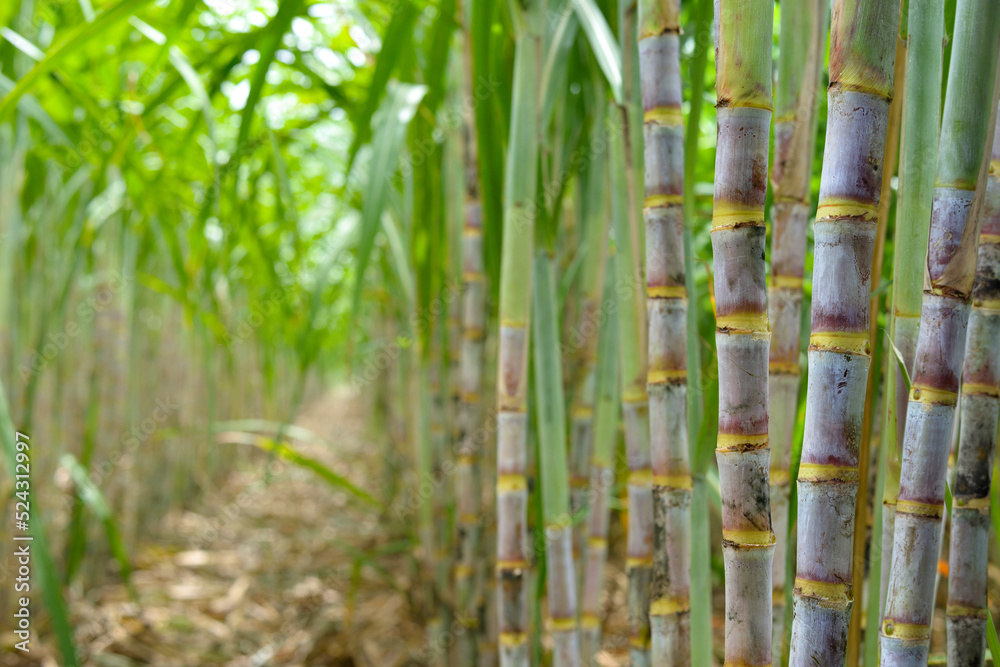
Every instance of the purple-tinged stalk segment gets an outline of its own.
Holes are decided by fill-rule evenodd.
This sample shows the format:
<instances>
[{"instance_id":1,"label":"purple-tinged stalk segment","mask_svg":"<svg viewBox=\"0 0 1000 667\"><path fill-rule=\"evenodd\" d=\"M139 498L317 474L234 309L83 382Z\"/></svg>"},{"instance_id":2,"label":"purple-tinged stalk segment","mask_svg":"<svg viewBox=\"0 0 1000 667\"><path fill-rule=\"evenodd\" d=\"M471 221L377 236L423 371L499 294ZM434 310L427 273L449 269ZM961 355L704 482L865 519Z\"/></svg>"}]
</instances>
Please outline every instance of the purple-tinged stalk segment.
<instances>
[{"instance_id":1,"label":"purple-tinged stalk segment","mask_svg":"<svg viewBox=\"0 0 1000 667\"><path fill-rule=\"evenodd\" d=\"M517 39L514 70L510 139L507 150L505 170L505 200L500 283L499 324L499 365L497 375L497 554L496 569L498 608L498 644L501 667L525 667L529 664L528 621L528 597L527 490L528 371L535 215L537 184L539 84L546 0L533 0L520 6L522 30Z\"/></svg>"},{"instance_id":2,"label":"purple-tinged stalk segment","mask_svg":"<svg viewBox=\"0 0 1000 667\"><path fill-rule=\"evenodd\" d=\"M483 417L480 394L482 387L486 310L485 306L486 286L483 260L481 204L471 196L466 205L462 246L463 280L465 288L462 303L462 336L459 373L459 447L456 458L457 551L455 569L456 601L459 619L468 630L459 639L459 657L462 664L473 664L476 659L479 596L482 571L480 514L482 497L479 446L473 439Z\"/></svg>"},{"instance_id":3,"label":"purple-tinged stalk segment","mask_svg":"<svg viewBox=\"0 0 1000 667\"><path fill-rule=\"evenodd\" d=\"M893 82L898 5L885 0L864 4L835 1L832 14L826 147L814 233L815 251L805 430L798 480L798 530L794 609L789 665L797 667L844 664L852 604L853 539L860 442L871 353L869 338L870 287L882 174L882 164Z\"/></svg>"},{"instance_id":4,"label":"purple-tinged stalk segment","mask_svg":"<svg viewBox=\"0 0 1000 667\"><path fill-rule=\"evenodd\" d=\"M948 664L957 667L980 666L985 658L987 614L987 571L990 518L989 500L996 436L1000 414L1000 369L997 356L1000 345L1000 134L995 131L986 193L971 312L969 318L959 411L961 423L953 497L947 616L947 640Z\"/></svg>"},{"instance_id":5,"label":"purple-tinged stalk segment","mask_svg":"<svg viewBox=\"0 0 1000 667\"><path fill-rule=\"evenodd\" d=\"M734 665L770 665L772 632L772 567L774 548L769 502L768 367L770 336L767 314L764 205L767 181L768 145L772 105L771 82L771 37L773 25L772 0L715 0L717 116L718 126L712 238L715 267L716 329L719 375L719 412L717 453L722 501L723 554L726 579L726 611L725 662Z\"/></svg>"},{"instance_id":6,"label":"purple-tinged stalk segment","mask_svg":"<svg viewBox=\"0 0 1000 667\"><path fill-rule=\"evenodd\" d=\"M781 661L784 630L786 563L789 508L791 452L797 416L800 371L799 362L803 282L810 200L811 169L817 131L819 76L823 61L823 41L826 0L803 0L784 7L782 11L777 83L775 95L774 152L771 179L774 200L772 206L772 273L768 288L768 312L772 333L769 361L769 427L771 448L770 487L772 525L776 536L772 573L772 661L777 663Z\"/></svg>"},{"instance_id":7,"label":"purple-tinged stalk segment","mask_svg":"<svg viewBox=\"0 0 1000 667\"><path fill-rule=\"evenodd\" d=\"M644 214L646 231L647 304L649 358L647 381L653 487L653 564L650 606L651 658L653 665L685 665L690 663L690 549L692 481L689 462L686 411L687 382L686 361L687 290L685 285L683 183L683 125L679 48L679 3L675 0L642 0L639 5L639 57L644 118L645 176Z\"/></svg>"},{"instance_id":8,"label":"purple-tinged stalk segment","mask_svg":"<svg viewBox=\"0 0 1000 667\"><path fill-rule=\"evenodd\" d=\"M595 406L589 492L590 510L588 516L584 582L581 595L581 653L585 664L593 664L593 658L600 644L600 602L608 550L609 498L613 490L615 474L613 463L613 452L617 437L618 418L620 414L617 339L617 324L613 316L602 319L598 348L598 366L596 380ZM613 312L617 304L614 292L614 274L613 259L608 258L603 305L608 312Z\"/></svg>"},{"instance_id":9,"label":"purple-tinged stalk segment","mask_svg":"<svg viewBox=\"0 0 1000 667\"><path fill-rule=\"evenodd\" d=\"M892 559L885 612L881 628L882 666L926 665L934 606L935 571L940 550L947 463L965 350L970 304L975 278L981 218L996 109L997 56L1000 39L1000 7L987 0L958 0L953 48L942 124L927 257L922 311L903 441L899 494L896 506Z\"/></svg>"}]
</instances>

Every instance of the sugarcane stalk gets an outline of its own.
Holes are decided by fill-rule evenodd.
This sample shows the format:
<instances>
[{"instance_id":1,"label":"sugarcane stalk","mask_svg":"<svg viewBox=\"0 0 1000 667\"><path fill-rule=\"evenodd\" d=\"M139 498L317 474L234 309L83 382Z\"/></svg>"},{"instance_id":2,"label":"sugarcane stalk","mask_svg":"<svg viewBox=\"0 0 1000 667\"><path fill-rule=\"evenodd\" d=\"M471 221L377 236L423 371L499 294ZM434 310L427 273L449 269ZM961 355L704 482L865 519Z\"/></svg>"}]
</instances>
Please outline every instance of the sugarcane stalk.
<instances>
[{"instance_id":1,"label":"sugarcane stalk","mask_svg":"<svg viewBox=\"0 0 1000 667\"><path fill-rule=\"evenodd\" d=\"M865 557L869 542L869 492L873 422L878 403L878 387L881 382L881 366L878 360L883 358L886 351L883 347L881 355L874 358L868 374L859 456L859 481L855 504L855 530L853 540L853 559L856 566L852 574L853 590L863 591L866 574ZM892 202L891 182L896 173L899 149L902 96L894 95L889 107L889 119L883 161L881 190L878 207L876 241L873 253L869 327L869 340L874 356L879 334L880 279L882 275L889 214ZM862 619L866 612L864 605L853 605L852 609L847 642L847 667L857 667L859 663ZM905 43L897 33L894 72L894 88L901 89L905 78ZM874 554L868 569L873 567L879 556ZM870 626L877 627L877 620Z\"/></svg>"},{"instance_id":2,"label":"sugarcane stalk","mask_svg":"<svg viewBox=\"0 0 1000 667\"><path fill-rule=\"evenodd\" d=\"M537 183L539 82L544 24L544 0L527 4L522 16L515 57L510 140L506 159L504 227L500 278L499 331L497 482L497 581L500 664L504 667L519 667L529 665L527 576L529 567L527 545L527 407L532 267Z\"/></svg>"},{"instance_id":3,"label":"sugarcane stalk","mask_svg":"<svg viewBox=\"0 0 1000 667\"><path fill-rule=\"evenodd\" d=\"M459 377L460 399L459 420L460 424L459 447L456 458L457 550L455 574L457 609L464 622L471 629L459 638L460 664L474 665L476 657L476 629L478 625L478 586L481 574L480 534L481 493L479 463L481 444L472 439L483 418L480 399L483 374L483 347L486 323L485 295L486 287L483 259L481 209L474 182L470 177L463 233L463 271L462 336Z\"/></svg>"},{"instance_id":4,"label":"sugarcane stalk","mask_svg":"<svg viewBox=\"0 0 1000 667\"><path fill-rule=\"evenodd\" d=\"M458 367L454 383L458 402L455 414L456 434L456 534L455 583L456 612L465 631L456 638L458 665L475 665L478 659L479 608L482 596L482 479L480 464L482 443L475 440L474 436L483 419L481 396L484 368L483 350L486 328L486 281L483 257L482 212L479 196L475 127L473 122L464 122L458 129L458 159L453 161L464 173L453 174L459 185L462 200L460 234L457 251L463 289L462 298L453 302L459 318ZM452 72L460 84L457 88L469 99L473 99L468 40L463 32L458 39L458 51L465 56L464 67L454 58ZM468 16L460 7L462 25L468 34Z\"/></svg>"},{"instance_id":5,"label":"sugarcane stalk","mask_svg":"<svg viewBox=\"0 0 1000 667\"><path fill-rule=\"evenodd\" d=\"M535 337L534 354L535 392L538 409L539 460L547 562L547 594L549 623L554 645L553 664L557 667L580 665L579 638L577 619L577 588L572 549L572 519L569 501L569 468L567 458L565 410L559 337L558 312L553 253L548 249L541 249L536 253L534 268L536 276L534 296L533 328Z\"/></svg>"},{"instance_id":6,"label":"sugarcane stalk","mask_svg":"<svg viewBox=\"0 0 1000 667\"><path fill-rule=\"evenodd\" d=\"M570 446L571 473L571 509L577 520L574 524L574 559L578 576L583 574L581 559L586 550L587 522L584 515L589 513L589 488L594 432L594 406L596 398L597 358L599 343L600 320L608 315L601 307L602 292L606 265L605 259L610 219L607 214L607 164L602 153L596 153L581 176L584 204L583 252L584 256L579 285L580 293L580 310L576 328L571 332L569 343L575 347L579 347L582 366L575 389ZM604 108L601 103L592 131L591 146L602 140Z\"/></svg>"},{"instance_id":7,"label":"sugarcane stalk","mask_svg":"<svg viewBox=\"0 0 1000 667\"><path fill-rule=\"evenodd\" d=\"M653 546L652 474L649 441L649 420L646 383L646 323L645 307L639 290L643 284L639 267L641 240L637 240L638 225L633 223L635 212L634 186L631 177L632 162L626 158L626 147L629 137L628 110L615 104L609 114L615 124L610 133L612 215L616 240L615 269L619 301L618 316L622 411L625 429L626 456L629 473L627 487L628 507L626 559L630 654L633 666L649 665L650 628L649 623L649 601Z\"/></svg>"},{"instance_id":8,"label":"sugarcane stalk","mask_svg":"<svg viewBox=\"0 0 1000 667\"><path fill-rule=\"evenodd\" d=\"M447 487L443 487L443 492L435 494L432 504L434 516L433 537L433 564L434 588L432 618L428 624L437 646L444 646L444 633L451 625L451 611L454 607L451 582L453 568L451 562L453 551L451 544L453 529L451 519L454 507ZM429 423L433 461L431 479L443 479L446 466L450 466L449 456L451 452L448 442L448 433L444 423L449 391L445 381L449 364L445 352L447 322L439 320L432 324L430 359L422 362L429 365L430 414ZM448 662L448 651L441 650L436 653L435 664L444 667Z\"/></svg>"},{"instance_id":9,"label":"sugarcane stalk","mask_svg":"<svg viewBox=\"0 0 1000 667\"><path fill-rule=\"evenodd\" d=\"M944 23L943 0L916 0L908 4L907 29L906 70L921 74L906 78L903 90L904 97L896 227L894 240L893 291L889 333L910 376L919 327L923 280L923 258L926 253L934 186L934 173L926 166L937 162L941 92L943 27ZM885 460L881 543L879 623L882 618L892 556L892 544L896 499L899 487L899 444L903 442L907 398L905 380L893 354L890 358L890 371L887 376L883 445L886 449Z\"/></svg>"},{"instance_id":10,"label":"sugarcane stalk","mask_svg":"<svg viewBox=\"0 0 1000 667\"><path fill-rule=\"evenodd\" d=\"M643 0L639 3L638 42L643 112L645 184L644 214L646 233L648 352L647 384L653 488L653 564L650 606L651 658L655 665L690 664L690 584L691 478L687 432L687 296L684 255L683 156L684 129L679 51L679 3L675 0Z\"/></svg>"},{"instance_id":11,"label":"sugarcane stalk","mask_svg":"<svg viewBox=\"0 0 1000 667\"><path fill-rule=\"evenodd\" d=\"M907 409L893 541L893 554L881 635L882 665L921 665L927 663L934 599L935 573L940 550L948 454L965 350L970 300L974 284L979 233L994 124L998 50L1000 43L1000 6L984 0L958 0L951 60L941 131L925 273L924 293L911 389Z\"/></svg>"},{"instance_id":12,"label":"sugarcane stalk","mask_svg":"<svg viewBox=\"0 0 1000 667\"><path fill-rule=\"evenodd\" d=\"M720 479L726 599L725 664L764 665L771 664L772 614L771 604L774 545L769 503L768 378L769 332L764 254L765 238L764 205L767 180L768 141L773 102L771 88L771 38L773 23L772 0L716 0L717 144L713 218L711 234L715 267L716 334L719 375L719 416L716 454Z\"/></svg>"},{"instance_id":13,"label":"sugarcane stalk","mask_svg":"<svg viewBox=\"0 0 1000 667\"><path fill-rule=\"evenodd\" d=\"M990 519L990 493L996 437L1000 415L1000 370L996 362L996 353L1000 346L1000 135L995 129L977 261L972 307L970 312L959 409L961 423L953 493L947 613L947 648L949 665L960 667L983 665L985 658L987 615L987 572Z\"/></svg>"},{"instance_id":14,"label":"sugarcane stalk","mask_svg":"<svg viewBox=\"0 0 1000 667\"><path fill-rule=\"evenodd\" d=\"M879 555L873 553L867 569L864 565L869 544L869 487L871 483L872 443L873 424L878 404L882 370L880 362L886 352L885 348L878 354L879 321L878 317L881 287L878 280L882 277L889 213L892 202L891 183L896 171L900 134L901 98L895 95L890 103L889 120L883 162L882 186L878 208L877 232L873 256L870 304L869 340L873 354L873 363L869 368L859 454L859 481L855 504L855 530L853 540L853 559L856 566L852 573L853 590L863 591L868 570L877 566ZM862 628L862 617L868 613L864 605L853 605L848 633L847 652L847 667L857 667L860 659ZM905 66L905 43L897 37L894 81L898 85L904 80ZM873 519L878 510L871 512ZM872 531L877 530L873 522ZM876 620L871 627L877 626Z\"/></svg>"},{"instance_id":15,"label":"sugarcane stalk","mask_svg":"<svg viewBox=\"0 0 1000 667\"><path fill-rule=\"evenodd\" d=\"M809 368L804 439L798 478L798 531L796 576L793 593L793 620L789 665L844 664L852 603L853 539L860 442L871 353L869 326L872 259L875 244L885 142L893 84L897 5L889 0L864 4L838 1L833 4L827 135L816 222Z\"/></svg>"},{"instance_id":16,"label":"sugarcane stalk","mask_svg":"<svg viewBox=\"0 0 1000 667\"><path fill-rule=\"evenodd\" d=\"M414 439L416 467L420 484L430 481L434 475L434 452L430 421L432 408L430 370L425 356L420 351L419 339L411 363L410 399L416 407L411 415L414 422L411 433ZM420 504L418 519L419 556L417 560L420 570L420 602L423 612L430 617L427 627L428 641L432 646L438 643L440 628L439 619L434 612L437 605L435 579L435 536L434 503L432 498Z\"/></svg>"},{"instance_id":17,"label":"sugarcane stalk","mask_svg":"<svg viewBox=\"0 0 1000 667\"><path fill-rule=\"evenodd\" d=\"M772 525L775 533L775 550L772 568L772 661L780 664L784 633L786 562L789 508L791 455L796 422L800 372L799 357L804 268L806 252L813 156L817 134L819 78L823 60L823 37L826 19L826 0L805 0L785 6L781 14L777 83L775 96L774 146L771 180L773 194L772 215L772 272L768 287L768 315L772 331L769 359L769 434L771 446L770 487Z\"/></svg>"},{"instance_id":18,"label":"sugarcane stalk","mask_svg":"<svg viewBox=\"0 0 1000 667\"><path fill-rule=\"evenodd\" d=\"M593 445L590 464L589 507L584 582L581 595L581 653L584 660L592 664L601 640L600 597L604 583L604 573L608 550L609 498L613 490L615 474L613 458L620 409L619 400L617 321L611 314L615 312L617 304L615 296L613 257L608 257L602 305L602 317L598 344L593 429Z\"/></svg>"}]
</instances>

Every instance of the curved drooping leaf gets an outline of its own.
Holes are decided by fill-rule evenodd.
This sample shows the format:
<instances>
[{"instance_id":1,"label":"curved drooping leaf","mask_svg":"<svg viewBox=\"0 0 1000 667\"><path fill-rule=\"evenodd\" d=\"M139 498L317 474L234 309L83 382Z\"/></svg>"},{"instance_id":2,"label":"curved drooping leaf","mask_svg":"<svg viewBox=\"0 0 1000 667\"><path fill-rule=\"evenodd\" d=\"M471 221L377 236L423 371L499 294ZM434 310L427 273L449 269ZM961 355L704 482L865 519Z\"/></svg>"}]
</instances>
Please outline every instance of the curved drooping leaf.
<instances>
[{"instance_id":1,"label":"curved drooping leaf","mask_svg":"<svg viewBox=\"0 0 1000 667\"><path fill-rule=\"evenodd\" d=\"M51 138L54 143L69 147L76 151L76 147L63 130L51 117L32 95L26 93L18 102L17 106L20 111L37 122ZM16 86L15 82L0 73L0 93L10 94Z\"/></svg>"},{"instance_id":2,"label":"curved drooping leaf","mask_svg":"<svg viewBox=\"0 0 1000 667\"><path fill-rule=\"evenodd\" d=\"M355 135L348 152L347 171L351 169L358 150L368 141L372 134L369 122L379 107L389 85L389 81L402 53L406 51L412 41L413 27L419 13L417 7L408 0L404 0L392 18L382 39L382 47L378 54L365 100L358 117L361 121L355 128Z\"/></svg>"},{"instance_id":3,"label":"curved drooping leaf","mask_svg":"<svg viewBox=\"0 0 1000 667\"><path fill-rule=\"evenodd\" d=\"M372 156L362 188L362 215L357 260L357 274L352 297L352 322L356 321L363 284L364 273L367 268L392 184L392 177L397 169L401 147L406 137L407 128L427 90L426 85L396 84L390 87L379 113L378 129L372 140Z\"/></svg>"},{"instance_id":4,"label":"curved drooping leaf","mask_svg":"<svg viewBox=\"0 0 1000 667\"><path fill-rule=\"evenodd\" d=\"M304 455L287 445L253 433L232 432L217 433L216 443L228 443L255 446L265 451L273 453L290 462L312 471L336 489L342 490L374 507L381 507L381 503L366 491L356 486L346 478L334 472L318 461Z\"/></svg>"},{"instance_id":5,"label":"curved drooping leaf","mask_svg":"<svg viewBox=\"0 0 1000 667\"><path fill-rule=\"evenodd\" d=\"M118 4L102 12L91 22L82 24L69 31L46 54L44 59L39 62L20 79L13 90L0 100L0 121L5 119L22 96L30 91L42 77L51 72L67 57L79 49L92 39L100 35L110 27L125 19L132 13L152 0L121 0Z\"/></svg>"},{"instance_id":6,"label":"curved drooping leaf","mask_svg":"<svg viewBox=\"0 0 1000 667\"><path fill-rule=\"evenodd\" d=\"M623 80L621 54L617 43L603 15L594 0L571 0L572 4L594 54L607 80L613 96L616 102L621 104L623 99Z\"/></svg>"},{"instance_id":7,"label":"curved drooping leaf","mask_svg":"<svg viewBox=\"0 0 1000 667\"><path fill-rule=\"evenodd\" d=\"M293 19L305 8L304 0L285 0L280 5L277 13L265 28L264 35L258 48L259 60L254 67L251 79L251 88L241 115L239 131L236 144L236 150L234 159L238 160L247 142L257 104L261 98L268 70L275 58L275 54L280 47L282 38L289 28Z\"/></svg>"},{"instance_id":8,"label":"curved drooping leaf","mask_svg":"<svg viewBox=\"0 0 1000 667\"><path fill-rule=\"evenodd\" d=\"M88 472L72 454L66 453L60 458L60 464L68 470L82 502L98 519L104 526L110 550L121 569L123 579L130 587L131 568L130 561L115 517L104 496L96 485L91 480Z\"/></svg>"}]
</instances>

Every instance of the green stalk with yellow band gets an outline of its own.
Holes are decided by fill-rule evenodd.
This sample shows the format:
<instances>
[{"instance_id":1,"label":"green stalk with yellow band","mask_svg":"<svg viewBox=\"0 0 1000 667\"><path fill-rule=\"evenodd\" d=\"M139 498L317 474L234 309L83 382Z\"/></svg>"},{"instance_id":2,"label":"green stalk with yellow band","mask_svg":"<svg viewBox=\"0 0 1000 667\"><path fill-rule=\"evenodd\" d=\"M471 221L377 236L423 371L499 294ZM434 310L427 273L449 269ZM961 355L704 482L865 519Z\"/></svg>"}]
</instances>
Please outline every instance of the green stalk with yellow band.
<instances>
[{"instance_id":1,"label":"green stalk with yellow band","mask_svg":"<svg viewBox=\"0 0 1000 667\"><path fill-rule=\"evenodd\" d=\"M914 360L913 383L907 407L898 499L895 510L892 559L880 642L883 665L926 665L934 606L935 573L940 550L948 456L965 351L970 305L975 280L980 228L996 112L995 92L1000 41L1000 6L986 0L958 0L951 61L941 129L919 331ZM972 600L954 606L976 606Z\"/></svg>"},{"instance_id":2,"label":"green stalk with yellow band","mask_svg":"<svg viewBox=\"0 0 1000 667\"><path fill-rule=\"evenodd\" d=\"M725 665L770 665L772 636L772 564L775 551L770 512L768 416L768 367L770 336L767 314L764 207L767 177L769 131L772 112L771 53L774 8L772 0L716 0L716 29L717 147L712 231L719 382L719 410L717 454L721 494L726 603Z\"/></svg>"},{"instance_id":3,"label":"green stalk with yellow band","mask_svg":"<svg viewBox=\"0 0 1000 667\"><path fill-rule=\"evenodd\" d=\"M990 511L989 501L996 437L1000 415L1000 370L994 362L1000 345L1000 274L1000 134L995 131L987 185L971 312L969 318L959 410L960 426L952 505L947 618L947 646L950 663L956 665L983 664L985 658L987 615L987 578Z\"/></svg>"},{"instance_id":4,"label":"green stalk with yellow band","mask_svg":"<svg viewBox=\"0 0 1000 667\"><path fill-rule=\"evenodd\" d=\"M497 376L497 550L498 642L501 667L527 667L529 660L528 596L527 485L525 477L527 453L528 372L534 231L537 208L537 173L539 142L538 114L541 58L545 24L545 0L523 2L516 18L519 24L514 69L510 140L507 149L506 160L499 314L499 362Z\"/></svg>"},{"instance_id":5,"label":"green stalk with yellow band","mask_svg":"<svg viewBox=\"0 0 1000 667\"><path fill-rule=\"evenodd\" d=\"M601 322L611 316L601 302L603 289L610 221L607 202L608 171L605 155L595 151L592 159L585 164L580 175L583 228L581 249L584 254L578 286L580 292L579 311L575 326L570 333L568 343L574 353L578 354L579 366L573 394L570 437L571 485L571 510L576 518L589 512L588 501L591 463L594 434L594 407L597 389L597 357ZM587 532L587 520L578 520L574 525L573 553L578 575L583 574L582 559L586 550ZM602 101L598 106L591 132L592 146L603 140L605 108Z\"/></svg>"},{"instance_id":6,"label":"green stalk with yellow band","mask_svg":"<svg viewBox=\"0 0 1000 667\"><path fill-rule=\"evenodd\" d=\"M690 665L690 552L692 483L687 430L687 291L685 281L683 179L684 130L679 50L679 0L640 0L638 41L643 114L645 188L644 215L646 235L648 354L647 390L648 394L651 460L653 475L653 565L650 609L651 659L654 665Z\"/></svg>"},{"instance_id":7,"label":"green stalk with yellow band","mask_svg":"<svg viewBox=\"0 0 1000 667\"><path fill-rule=\"evenodd\" d=\"M919 327L922 297L924 257L926 253L934 186L934 172L928 167L937 161L942 85L942 46L944 38L944 0L921 0L908 3L906 22L906 71L919 73L906 78L900 93L904 98L902 123L904 138L900 149L897 214L894 241L892 305L890 312L890 335L911 377ZM883 612L892 554L892 537L899 484L899 450L903 441L908 396L903 372L895 362L886 375L886 395L882 443L886 447L883 490L879 607L879 620Z\"/></svg>"},{"instance_id":8,"label":"green stalk with yellow band","mask_svg":"<svg viewBox=\"0 0 1000 667\"><path fill-rule=\"evenodd\" d=\"M535 338L533 352L539 460L546 557L547 594L549 627L553 641L553 667L577 667L580 663L579 637L577 625L577 583L574 566L570 506L569 469L567 455L565 409L559 336L559 314L554 265L553 248L540 248L536 253L534 264L535 272L533 326Z\"/></svg>"},{"instance_id":9,"label":"green stalk with yellow band","mask_svg":"<svg viewBox=\"0 0 1000 667\"><path fill-rule=\"evenodd\" d=\"M621 382L621 400L629 478L627 484L628 501L627 554L629 637L631 664L641 667L649 665L650 634L649 607L653 544L653 505L652 498L653 476L650 454L648 401L646 383L646 320L640 254L641 238L636 239L639 226L635 221L639 209L637 195L629 171L634 168L626 154L628 142L628 110L613 103L609 110L609 138L613 226L615 233L615 288L618 304L619 367Z\"/></svg>"},{"instance_id":10,"label":"green stalk with yellow band","mask_svg":"<svg viewBox=\"0 0 1000 667\"><path fill-rule=\"evenodd\" d=\"M802 457L797 483L798 521L796 575L793 591L793 618L789 665L797 667L845 664L852 601L853 543L859 459L871 348L869 327L872 262L875 247L883 162L893 84L898 3L888 0L863 3L848 0L833 2L830 44L830 78L826 143L814 231L815 245L807 396Z\"/></svg>"}]
</instances>

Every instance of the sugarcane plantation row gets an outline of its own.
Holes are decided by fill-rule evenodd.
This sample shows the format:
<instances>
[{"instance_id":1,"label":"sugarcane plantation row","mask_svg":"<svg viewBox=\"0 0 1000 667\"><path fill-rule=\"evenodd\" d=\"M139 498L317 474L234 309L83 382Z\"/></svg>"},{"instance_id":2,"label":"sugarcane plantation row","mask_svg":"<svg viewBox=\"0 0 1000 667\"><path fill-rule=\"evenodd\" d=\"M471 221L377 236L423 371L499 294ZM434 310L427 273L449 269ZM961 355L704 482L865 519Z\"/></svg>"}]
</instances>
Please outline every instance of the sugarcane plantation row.
<instances>
[{"instance_id":1,"label":"sugarcane plantation row","mask_svg":"<svg viewBox=\"0 0 1000 667\"><path fill-rule=\"evenodd\" d=\"M472 667L765 667L980 667L1000 661L1000 500L994 453L1000 426L1000 10L997 0L275 0L13 0L0 7L0 434L3 447L0 665L289 665Z\"/></svg>"}]
</instances>

